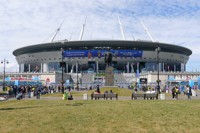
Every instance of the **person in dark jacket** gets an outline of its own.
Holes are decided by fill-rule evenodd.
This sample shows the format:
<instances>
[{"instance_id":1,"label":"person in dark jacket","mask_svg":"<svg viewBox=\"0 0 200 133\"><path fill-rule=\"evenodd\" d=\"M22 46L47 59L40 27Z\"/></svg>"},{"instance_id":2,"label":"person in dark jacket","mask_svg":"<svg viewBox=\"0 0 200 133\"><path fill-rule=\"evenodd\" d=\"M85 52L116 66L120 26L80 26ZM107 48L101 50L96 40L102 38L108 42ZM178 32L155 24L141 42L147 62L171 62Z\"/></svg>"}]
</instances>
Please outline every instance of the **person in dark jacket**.
<instances>
[{"instance_id":1,"label":"person in dark jacket","mask_svg":"<svg viewBox=\"0 0 200 133\"><path fill-rule=\"evenodd\" d=\"M35 92L36 94L36 99L40 99L40 97L41 87L39 86L38 85Z\"/></svg>"},{"instance_id":2,"label":"person in dark jacket","mask_svg":"<svg viewBox=\"0 0 200 133\"><path fill-rule=\"evenodd\" d=\"M97 85L97 89L96 92L100 94L101 93L100 90L99 85Z\"/></svg>"},{"instance_id":3,"label":"person in dark jacket","mask_svg":"<svg viewBox=\"0 0 200 133\"><path fill-rule=\"evenodd\" d=\"M174 101L176 94L176 88L174 86L172 89L172 98Z\"/></svg>"},{"instance_id":4,"label":"person in dark jacket","mask_svg":"<svg viewBox=\"0 0 200 133\"><path fill-rule=\"evenodd\" d=\"M13 88L13 94L15 98L17 94L17 87L16 84Z\"/></svg>"},{"instance_id":5,"label":"person in dark jacket","mask_svg":"<svg viewBox=\"0 0 200 133\"><path fill-rule=\"evenodd\" d=\"M188 84L186 87L186 93L188 97L188 99L191 99L192 91L190 86Z\"/></svg>"},{"instance_id":6,"label":"person in dark jacket","mask_svg":"<svg viewBox=\"0 0 200 133\"><path fill-rule=\"evenodd\" d=\"M29 86L27 88L28 98L31 98L31 88L33 87Z\"/></svg>"}]
</instances>

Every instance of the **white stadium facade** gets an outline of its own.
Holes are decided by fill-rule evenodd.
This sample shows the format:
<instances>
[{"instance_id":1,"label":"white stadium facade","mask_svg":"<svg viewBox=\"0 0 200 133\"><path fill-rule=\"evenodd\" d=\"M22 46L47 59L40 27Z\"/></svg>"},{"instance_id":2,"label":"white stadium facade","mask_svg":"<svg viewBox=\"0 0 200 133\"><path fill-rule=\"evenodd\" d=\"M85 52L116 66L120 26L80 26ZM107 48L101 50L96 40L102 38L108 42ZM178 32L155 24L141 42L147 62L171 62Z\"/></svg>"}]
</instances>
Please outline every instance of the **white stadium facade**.
<instances>
[{"instance_id":1,"label":"white stadium facade","mask_svg":"<svg viewBox=\"0 0 200 133\"><path fill-rule=\"evenodd\" d=\"M114 85L126 87L138 81L139 78L144 78L148 79L148 84L152 84L156 85L158 71L160 72L160 76L161 84L166 84L169 80L169 78L184 80L186 80L188 77L195 78L200 75L197 72L196 74L186 73L186 64L192 52L190 49L184 47L171 44L139 40L135 41L125 40L85 40L73 41L63 40L54 42L38 44L24 47L17 49L13 52L13 55L16 56L16 59L19 64L19 70L20 74L25 76L28 75L29 79L35 76L46 85L47 79L50 80L50 83L55 83L60 84L62 80L61 77L61 73L64 74L64 78L65 84L71 84L76 85L76 83L81 83L82 87L86 87L93 86L97 84L101 84L103 86L105 83L105 76L99 76L99 74L104 74L106 65L104 59L104 54L109 50L113 56L112 65L114 68ZM159 48L159 51L156 50Z\"/></svg>"},{"instance_id":2,"label":"white stadium facade","mask_svg":"<svg viewBox=\"0 0 200 133\"><path fill-rule=\"evenodd\" d=\"M139 72L158 71L158 67L161 72L175 71L184 72L186 69L186 64L192 52L190 49L180 46L175 45L156 42L144 41L113 40L101 40L79 41L70 41L64 40L62 41L33 45L20 48L14 51L13 54L19 64L19 72L37 72L46 73L57 72L61 71L62 61L62 56L63 54L63 62L64 72L67 73L93 72L95 73L104 72L105 68L104 55L108 48L113 55L113 59L112 64L116 72L135 73L138 69ZM159 46L160 50L158 55L157 51L156 51ZM62 55L61 48L65 49L64 50ZM159 63L159 68L157 64L157 63Z\"/></svg>"}]
</instances>

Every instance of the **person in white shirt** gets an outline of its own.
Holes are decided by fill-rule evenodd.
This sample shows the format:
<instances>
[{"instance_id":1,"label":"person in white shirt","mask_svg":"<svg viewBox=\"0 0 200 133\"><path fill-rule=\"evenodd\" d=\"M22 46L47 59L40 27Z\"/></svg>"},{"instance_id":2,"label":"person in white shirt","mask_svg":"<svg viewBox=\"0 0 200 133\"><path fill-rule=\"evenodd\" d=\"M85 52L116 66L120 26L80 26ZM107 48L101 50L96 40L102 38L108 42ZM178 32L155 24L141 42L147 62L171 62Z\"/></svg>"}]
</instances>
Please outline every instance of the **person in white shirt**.
<instances>
[{"instance_id":1,"label":"person in white shirt","mask_svg":"<svg viewBox=\"0 0 200 133\"><path fill-rule=\"evenodd\" d=\"M186 87L186 93L188 97L188 99L191 99L191 95L192 93L191 88L188 84Z\"/></svg>"}]
</instances>

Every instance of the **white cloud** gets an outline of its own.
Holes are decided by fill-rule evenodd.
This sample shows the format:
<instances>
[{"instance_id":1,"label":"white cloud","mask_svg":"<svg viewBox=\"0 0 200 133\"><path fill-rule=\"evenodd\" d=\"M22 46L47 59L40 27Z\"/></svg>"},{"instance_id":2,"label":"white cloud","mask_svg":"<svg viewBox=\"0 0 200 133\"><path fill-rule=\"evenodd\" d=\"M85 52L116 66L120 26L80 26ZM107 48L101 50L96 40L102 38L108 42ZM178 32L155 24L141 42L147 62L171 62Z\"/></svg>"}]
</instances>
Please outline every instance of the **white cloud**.
<instances>
[{"instance_id":1,"label":"white cloud","mask_svg":"<svg viewBox=\"0 0 200 133\"><path fill-rule=\"evenodd\" d=\"M149 0L93 0L0 0L0 15L1 19L0 24L1 25L0 32L0 42L1 50L0 55L1 59L6 58L12 63L6 67L10 71L17 71L12 67L17 67L15 58L12 54L13 50L24 46L46 42L50 40L54 32L62 22L65 17L65 20L58 36L56 39L65 39L78 40L82 24L84 23L85 17L87 17L87 23L83 39L122 39L117 19L117 14L119 15L125 31L126 38L132 40L132 33L136 39L145 39L150 40L139 21L134 17L136 16L142 19L156 41L180 45L191 49L193 53L188 64L189 68L193 64L200 67L200 65L196 63L200 55L198 45L200 41L200 37L199 33L200 29L199 25L200 19L200 2L196 0L189 0L185 1L181 0L165 0L161 1ZM2 64L0 67L0 71L2 71Z\"/></svg>"}]
</instances>

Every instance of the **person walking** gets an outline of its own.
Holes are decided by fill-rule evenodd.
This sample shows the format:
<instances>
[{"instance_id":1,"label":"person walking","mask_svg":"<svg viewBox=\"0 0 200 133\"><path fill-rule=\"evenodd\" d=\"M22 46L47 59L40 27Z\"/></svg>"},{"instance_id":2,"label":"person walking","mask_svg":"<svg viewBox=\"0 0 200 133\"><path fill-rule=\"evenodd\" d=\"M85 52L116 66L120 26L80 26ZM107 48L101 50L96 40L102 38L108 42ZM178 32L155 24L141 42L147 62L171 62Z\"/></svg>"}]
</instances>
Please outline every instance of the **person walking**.
<instances>
[{"instance_id":1,"label":"person walking","mask_svg":"<svg viewBox=\"0 0 200 133\"><path fill-rule=\"evenodd\" d=\"M27 88L28 98L31 98L31 86L28 86Z\"/></svg>"},{"instance_id":2,"label":"person walking","mask_svg":"<svg viewBox=\"0 0 200 133\"><path fill-rule=\"evenodd\" d=\"M101 92L100 93L100 89L99 85L97 85L97 89L96 92L100 94Z\"/></svg>"},{"instance_id":3,"label":"person walking","mask_svg":"<svg viewBox=\"0 0 200 133\"><path fill-rule=\"evenodd\" d=\"M172 99L174 100L175 99L176 91L175 87L173 87L172 90Z\"/></svg>"},{"instance_id":4,"label":"person walking","mask_svg":"<svg viewBox=\"0 0 200 133\"><path fill-rule=\"evenodd\" d=\"M36 99L40 99L40 94L41 90L40 86L37 86L35 93L36 93Z\"/></svg>"},{"instance_id":5,"label":"person walking","mask_svg":"<svg viewBox=\"0 0 200 133\"><path fill-rule=\"evenodd\" d=\"M179 90L177 85L175 88L175 94L177 100L178 98Z\"/></svg>"},{"instance_id":6,"label":"person walking","mask_svg":"<svg viewBox=\"0 0 200 133\"><path fill-rule=\"evenodd\" d=\"M21 89L22 90L22 94L23 98L25 98L26 90L26 86L22 86Z\"/></svg>"},{"instance_id":7,"label":"person walking","mask_svg":"<svg viewBox=\"0 0 200 133\"><path fill-rule=\"evenodd\" d=\"M187 94L186 92L188 99L189 100L191 100L192 90L191 92L191 88L188 84L186 87Z\"/></svg>"},{"instance_id":8,"label":"person walking","mask_svg":"<svg viewBox=\"0 0 200 133\"><path fill-rule=\"evenodd\" d=\"M17 87L16 84L13 88L13 94L15 98L17 94Z\"/></svg>"},{"instance_id":9,"label":"person walking","mask_svg":"<svg viewBox=\"0 0 200 133\"><path fill-rule=\"evenodd\" d=\"M68 91L71 92L71 88L72 87L68 86Z\"/></svg>"}]
</instances>

